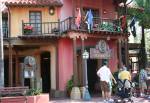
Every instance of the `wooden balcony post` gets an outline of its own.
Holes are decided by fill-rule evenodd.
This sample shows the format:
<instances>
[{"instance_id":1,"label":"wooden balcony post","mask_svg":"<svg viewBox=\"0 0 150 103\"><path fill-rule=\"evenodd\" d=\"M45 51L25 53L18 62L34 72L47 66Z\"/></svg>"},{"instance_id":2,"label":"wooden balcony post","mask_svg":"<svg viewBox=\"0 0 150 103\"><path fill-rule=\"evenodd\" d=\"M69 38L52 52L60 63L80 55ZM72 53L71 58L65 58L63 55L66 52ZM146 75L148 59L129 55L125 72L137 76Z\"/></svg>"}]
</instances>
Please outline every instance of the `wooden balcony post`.
<instances>
[{"instance_id":1,"label":"wooden balcony post","mask_svg":"<svg viewBox=\"0 0 150 103\"><path fill-rule=\"evenodd\" d=\"M119 39L118 42L118 49L119 53L118 54L119 64L119 68L121 68L122 61L122 57L121 52L122 54L121 45L121 39Z\"/></svg>"},{"instance_id":2,"label":"wooden balcony post","mask_svg":"<svg viewBox=\"0 0 150 103\"><path fill-rule=\"evenodd\" d=\"M22 19L22 35L24 35L24 23Z\"/></svg>"},{"instance_id":3,"label":"wooden balcony post","mask_svg":"<svg viewBox=\"0 0 150 103\"><path fill-rule=\"evenodd\" d=\"M21 78L18 78L20 73L19 70L19 58L17 50L15 50L16 54L15 55L15 62L16 68L15 75L16 73L15 78L15 85L18 86L20 85L20 81L19 83L20 79Z\"/></svg>"},{"instance_id":4,"label":"wooden balcony post","mask_svg":"<svg viewBox=\"0 0 150 103\"><path fill-rule=\"evenodd\" d=\"M58 19L58 25L59 34L60 36L61 32L60 29L61 31L60 19Z\"/></svg>"},{"instance_id":5,"label":"wooden balcony post","mask_svg":"<svg viewBox=\"0 0 150 103\"><path fill-rule=\"evenodd\" d=\"M9 86L13 86L13 77L12 64L12 58L13 60L12 55L12 51L13 53L12 49L12 45L10 41L9 42Z\"/></svg>"},{"instance_id":6,"label":"wooden balcony post","mask_svg":"<svg viewBox=\"0 0 150 103\"><path fill-rule=\"evenodd\" d=\"M77 69L77 57L76 48L77 44L76 41L76 37L74 37L73 40L73 68L74 76L73 83L74 81L74 86L78 86L78 82Z\"/></svg>"},{"instance_id":7,"label":"wooden balcony post","mask_svg":"<svg viewBox=\"0 0 150 103\"><path fill-rule=\"evenodd\" d=\"M129 40L125 39L125 63L127 68L132 69L130 68L129 67L129 55L128 48L129 50L128 45L128 41Z\"/></svg>"},{"instance_id":8,"label":"wooden balcony post","mask_svg":"<svg viewBox=\"0 0 150 103\"><path fill-rule=\"evenodd\" d=\"M71 25L72 21L71 23L72 18L70 16L69 18L69 30L71 30L71 26L72 24ZM74 19L74 18L73 17L73 19Z\"/></svg>"},{"instance_id":9,"label":"wooden balcony post","mask_svg":"<svg viewBox=\"0 0 150 103\"><path fill-rule=\"evenodd\" d=\"M85 73L84 69L85 71L84 67L85 69L84 60L82 57L82 68L83 74L82 72L83 77L82 75L83 80L82 78L83 82L82 81L83 85L84 87L86 85L85 80ZM85 49L84 44L84 38L81 38L82 42L82 54L83 54Z\"/></svg>"},{"instance_id":10,"label":"wooden balcony post","mask_svg":"<svg viewBox=\"0 0 150 103\"><path fill-rule=\"evenodd\" d=\"M72 90L71 91L70 98L73 99L81 99L81 94L80 90L78 86L78 81L79 83L78 78L77 61L77 49L76 51L77 47L77 41L76 40L78 36L76 33L71 34L73 33L71 33L70 38L74 39L73 40L73 85L74 83Z\"/></svg>"}]
</instances>

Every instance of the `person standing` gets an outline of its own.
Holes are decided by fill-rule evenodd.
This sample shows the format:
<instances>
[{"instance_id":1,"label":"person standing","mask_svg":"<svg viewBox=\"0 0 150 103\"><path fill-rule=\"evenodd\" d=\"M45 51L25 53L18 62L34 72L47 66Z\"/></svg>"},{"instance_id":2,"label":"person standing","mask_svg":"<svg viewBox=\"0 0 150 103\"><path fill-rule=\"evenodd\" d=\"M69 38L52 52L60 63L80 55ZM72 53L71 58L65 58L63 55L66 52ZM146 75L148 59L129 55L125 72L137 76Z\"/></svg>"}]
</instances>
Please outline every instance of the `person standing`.
<instances>
[{"instance_id":1,"label":"person standing","mask_svg":"<svg viewBox=\"0 0 150 103\"><path fill-rule=\"evenodd\" d=\"M110 96L110 82L112 81L110 81L112 77L113 77L111 72L107 65L109 63L107 61L103 61L103 65L97 72L97 74L100 79L100 84L102 92L102 96L104 100L105 103L107 103L108 100L109 102Z\"/></svg>"},{"instance_id":2,"label":"person standing","mask_svg":"<svg viewBox=\"0 0 150 103\"><path fill-rule=\"evenodd\" d=\"M147 69L147 91L148 97L150 100L150 69L148 67Z\"/></svg>"},{"instance_id":3,"label":"person standing","mask_svg":"<svg viewBox=\"0 0 150 103\"><path fill-rule=\"evenodd\" d=\"M123 63L121 70L118 75L118 78L123 81L126 79L127 80L131 81L131 74L128 70L127 72L127 69Z\"/></svg>"},{"instance_id":4,"label":"person standing","mask_svg":"<svg viewBox=\"0 0 150 103\"><path fill-rule=\"evenodd\" d=\"M147 83L146 85L147 75L147 71L146 70L142 68L140 71L139 76L139 84L140 90L140 94L143 98L144 95L145 97L144 90L147 89Z\"/></svg>"},{"instance_id":5,"label":"person standing","mask_svg":"<svg viewBox=\"0 0 150 103\"><path fill-rule=\"evenodd\" d=\"M113 75L111 75L109 83L109 87L110 91L109 94L109 101L111 102L115 101L111 98L112 93L112 89L113 87L111 86L117 84L116 80Z\"/></svg>"}]
</instances>

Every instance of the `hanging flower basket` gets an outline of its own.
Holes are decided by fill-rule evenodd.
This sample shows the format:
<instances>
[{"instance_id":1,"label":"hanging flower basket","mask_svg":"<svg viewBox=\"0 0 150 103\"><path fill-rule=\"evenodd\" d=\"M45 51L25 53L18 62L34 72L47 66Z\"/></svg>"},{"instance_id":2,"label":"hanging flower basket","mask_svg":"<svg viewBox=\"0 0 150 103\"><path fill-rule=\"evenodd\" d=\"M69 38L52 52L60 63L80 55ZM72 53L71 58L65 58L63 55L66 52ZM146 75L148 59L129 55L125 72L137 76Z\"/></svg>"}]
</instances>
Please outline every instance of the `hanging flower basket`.
<instances>
[{"instance_id":1,"label":"hanging flower basket","mask_svg":"<svg viewBox=\"0 0 150 103\"><path fill-rule=\"evenodd\" d=\"M33 27L29 25L25 25L24 28L24 32L25 34L29 34L32 33L33 29Z\"/></svg>"}]
</instances>

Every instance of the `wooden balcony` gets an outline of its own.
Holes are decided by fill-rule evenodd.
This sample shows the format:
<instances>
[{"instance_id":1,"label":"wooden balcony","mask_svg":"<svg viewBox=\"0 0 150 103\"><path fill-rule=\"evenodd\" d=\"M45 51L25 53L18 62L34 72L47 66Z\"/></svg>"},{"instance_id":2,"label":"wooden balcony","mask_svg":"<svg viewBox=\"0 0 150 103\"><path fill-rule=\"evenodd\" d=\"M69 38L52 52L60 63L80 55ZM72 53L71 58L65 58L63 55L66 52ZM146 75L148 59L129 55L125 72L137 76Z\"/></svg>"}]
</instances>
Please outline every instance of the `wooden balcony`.
<instances>
[{"instance_id":1,"label":"wooden balcony","mask_svg":"<svg viewBox=\"0 0 150 103\"><path fill-rule=\"evenodd\" d=\"M34 23L23 23L22 21L22 32L23 30L22 34L25 35L46 35L59 36L65 33L65 32L74 30L77 31L83 31L88 32L87 24L85 20L82 19L81 22L80 26L78 29L75 23L75 18L71 17L68 18L63 21L53 22ZM92 31L97 31L97 32L101 31L116 32L122 32L120 27L120 23L119 20L115 20L103 18L94 18L93 21L93 26ZM30 30L25 30L25 28L28 28L28 26Z\"/></svg>"}]
</instances>

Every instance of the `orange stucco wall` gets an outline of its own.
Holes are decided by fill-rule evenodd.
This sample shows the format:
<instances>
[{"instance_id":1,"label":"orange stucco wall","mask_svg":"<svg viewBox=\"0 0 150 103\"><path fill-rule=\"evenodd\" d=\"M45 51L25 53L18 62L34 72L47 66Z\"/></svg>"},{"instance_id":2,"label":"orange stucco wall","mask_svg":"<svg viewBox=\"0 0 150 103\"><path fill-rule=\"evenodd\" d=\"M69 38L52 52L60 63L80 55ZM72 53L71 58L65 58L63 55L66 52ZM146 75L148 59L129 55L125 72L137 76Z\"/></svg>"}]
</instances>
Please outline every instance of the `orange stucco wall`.
<instances>
[{"instance_id":1,"label":"orange stucco wall","mask_svg":"<svg viewBox=\"0 0 150 103\"><path fill-rule=\"evenodd\" d=\"M59 73L59 89L61 90L65 90L65 87L68 80L72 78L71 77L73 74L73 52L72 41L69 39L61 39L60 41L59 39L58 48L58 56L60 57L58 57Z\"/></svg>"},{"instance_id":2,"label":"orange stucco wall","mask_svg":"<svg viewBox=\"0 0 150 103\"><path fill-rule=\"evenodd\" d=\"M51 16L49 13L49 11L48 7L34 8L36 7L25 7L27 8L23 7L11 7L10 10L11 19L10 17L11 24L10 22L11 25L10 26L11 31L10 29L11 35L13 37L15 37L19 35L22 35L22 19L25 23L29 23L29 11L40 11L42 14L42 22L53 22L58 21L58 17L57 8L55 9L56 11L55 10L56 13L55 14Z\"/></svg>"}]
</instances>

